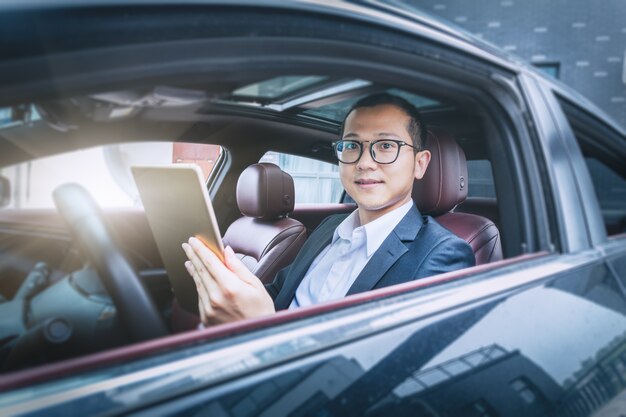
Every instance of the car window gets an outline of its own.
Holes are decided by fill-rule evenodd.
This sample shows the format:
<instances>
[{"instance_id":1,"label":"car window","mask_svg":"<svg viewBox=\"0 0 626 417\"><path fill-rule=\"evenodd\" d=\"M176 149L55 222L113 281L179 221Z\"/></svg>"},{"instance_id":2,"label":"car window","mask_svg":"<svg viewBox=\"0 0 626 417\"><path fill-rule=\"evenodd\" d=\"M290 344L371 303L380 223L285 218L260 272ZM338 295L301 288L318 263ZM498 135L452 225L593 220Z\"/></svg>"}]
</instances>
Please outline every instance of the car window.
<instances>
[{"instance_id":1,"label":"car window","mask_svg":"<svg viewBox=\"0 0 626 417\"><path fill-rule=\"evenodd\" d=\"M626 180L598 159L586 157L585 160L587 164L594 187L596 196L598 200L602 213L603 219L609 235L626 232Z\"/></svg>"},{"instance_id":2,"label":"car window","mask_svg":"<svg viewBox=\"0 0 626 417\"><path fill-rule=\"evenodd\" d=\"M468 197L482 197L495 198L496 196L491 164L489 160L469 160L467 163L469 182L468 191Z\"/></svg>"},{"instance_id":3,"label":"car window","mask_svg":"<svg viewBox=\"0 0 626 417\"><path fill-rule=\"evenodd\" d=\"M88 189L102 207L132 207L141 205L130 169L131 165L154 165L176 163L194 163L201 167L206 181L215 162L221 151L221 147L214 145L165 142L146 142L109 145L64 153L2 168L0 174L8 178L11 188L11 199L4 209L42 209L54 207L52 193L56 187L69 182L79 183Z\"/></svg>"},{"instance_id":4,"label":"car window","mask_svg":"<svg viewBox=\"0 0 626 417\"><path fill-rule=\"evenodd\" d=\"M260 162L268 162L275 163L294 178L296 193L296 203L335 203L341 200L343 190L339 178L338 169L336 165L303 157L275 152L268 152L261 158ZM486 197L495 198L496 196L491 164L488 160L467 160L469 180L468 197ZM298 192L299 189L308 191L304 192ZM347 202L353 202L348 198Z\"/></svg>"},{"instance_id":5,"label":"car window","mask_svg":"<svg viewBox=\"0 0 626 417\"><path fill-rule=\"evenodd\" d=\"M598 204L601 210L602 218L608 236L626 233L626 172L623 161L624 154L623 137L606 123L597 119L582 108L562 97L557 95L557 99L563 111L581 149Z\"/></svg>"},{"instance_id":6,"label":"car window","mask_svg":"<svg viewBox=\"0 0 626 417\"><path fill-rule=\"evenodd\" d=\"M11 108L0 108L0 127L11 122L12 114Z\"/></svg>"},{"instance_id":7,"label":"car window","mask_svg":"<svg viewBox=\"0 0 626 417\"><path fill-rule=\"evenodd\" d=\"M274 99L303 90L311 86L322 82L328 79L328 77L318 76L281 76L251 84L239 88L232 92L235 98L241 96L259 98L270 98Z\"/></svg>"},{"instance_id":8,"label":"car window","mask_svg":"<svg viewBox=\"0 0 626 417\"><path fill-rule=\"evenodd\" d=\"M22 105L0 108L0 129L2 129L26 122L29 123L37 121L42 118L34 105L26 105Z\"/></svg>"},{"instance_id":9,"label":"car window","mask_svg":"<svg viewBox=\"0 0 626 417\"><path fill-rule=\"evenodd\" d=\"M367 95L367 94L357 96L334 103L325 105L318 108L305 110L303 114L314 116L336 121L342 121L347 115L351 107L360 99ZM439 102L424 96L418 95L396 88L393 88L386 90L387 93L404 98L416 107L416 108L421 109L440 106ZM353 82L360 82L369 84L369 82L362 80L356 80Z\"/></svg>"},{"instance_id":10,"label":"car window","mask_svg":"<svg viewBox=\"0 0 626 417\"><path fill-rule=\"evenodd\" d=\"M265 154L259 162L268 162L276 164L283 170L291 175L294 179L295 193L295 203L339 203L343 192L343 188L339 179L339 175L338 166L333 164L304 157L270 151Z\"/></svg>"},{"instance_id":11,"label":"car window","mask_svg":"<svg viewBox=\"0 0 626 417\"><path fill-rule=\"evenodd\" d=\"M317 76L310 75L306 76L280 76L246 85L236 89L229 96L220 98L226 102L267 106L275 109L290 108L314 99L320 90L345 91L372 86L372 82L362 79L347 79L339 77ZM300 109L301 114L338 122L343 120L351 107L356 102L370 93L364 92L338 101L333 101L311 108L305 106ZM386 88L386 92L403 98L407 100L419 109L441 107L442 103L434 99L397 88Z\"/></svg>"}]
</instances>

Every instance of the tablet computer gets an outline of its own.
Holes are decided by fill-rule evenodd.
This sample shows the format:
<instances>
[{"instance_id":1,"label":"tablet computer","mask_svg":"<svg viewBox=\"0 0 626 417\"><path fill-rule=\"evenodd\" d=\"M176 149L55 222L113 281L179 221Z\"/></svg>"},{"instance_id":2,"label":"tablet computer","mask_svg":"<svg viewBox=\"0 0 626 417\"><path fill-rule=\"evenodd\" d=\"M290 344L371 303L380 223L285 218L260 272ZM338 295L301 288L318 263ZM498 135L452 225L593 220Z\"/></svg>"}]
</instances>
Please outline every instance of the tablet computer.
<instances>
[{"instance_id":1,"label":"tablet computer","mask_svg":"<svg viewBox=\"0 0 626 417\"><path fill-rule=\"evenodd\" d=\"M220 259L224 260L224 248L214 212L200 168L192 164L174 164L157 166L132 166L131 168L147 218L175 295L179 305L189 312L198 312L197 292L195 284L183 264L188 260L181 246L193 235L204 242Z\"/></svg>"}]
</instances>

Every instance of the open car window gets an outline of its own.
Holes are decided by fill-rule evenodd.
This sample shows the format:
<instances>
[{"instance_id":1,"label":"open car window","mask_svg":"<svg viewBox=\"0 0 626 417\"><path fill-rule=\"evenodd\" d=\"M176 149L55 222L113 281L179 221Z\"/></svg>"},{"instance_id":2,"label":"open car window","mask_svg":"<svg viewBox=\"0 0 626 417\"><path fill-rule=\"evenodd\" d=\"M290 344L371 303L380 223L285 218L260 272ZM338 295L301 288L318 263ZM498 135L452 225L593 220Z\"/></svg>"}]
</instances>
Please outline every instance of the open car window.
<instances>
[{"instance_id":1,"label":"open car window","mask_svg":"<svg viewBox=\"0 0 626 417\"><path fill-rule=\"evenodd\" d=\"M183 137L216 145L165 141L145 141L93 147L78 151L63 153L3 168L2 175L10 179L19 198L9 208L52 207L51 192L58 184L69 181L78 182L91 192L122 239L122 247L131 259L143 284L149 291L172 334L197 328L198 316L181 308L172 289L172 281L190 277L167 277L145 219L136 212L115 212L112 208L140 206L129 166L177 163L195 163L201 167L205 178L216 178L211 195L222 234L227 235L229 226L242 217L236 201L238 179L247 166L260 161L275 163L294 178L296 210L287 217L303 222L309 235L329 215L352 212L355 206L342 201L344 190L339 179L338 165L331 144L337 139L341 122L351 105L368 94L386 92L402 97L421 109L430 129L448 138L467 155L469 176L469 197L488 199L461 204L450 214L465 213L485 221L496 233L490 241L499 244L502 235L509 241L505 258L513 258L520 254L519 237L508 231L517 226L515 201L520 195L503 193L502 201L514 208L505 212L505 218L499 219L499 200L494 199L513 177L507 154L493 152L491 143L500 140L487 128L498 119L486 117L484 109L478 110L457 98L432 98L429 92L357 78L281 75L241 86L210 98L206 96L205 102L176 106L173 100L150 107L143 102L152 103L167 92L173 96L184 92L159 87L133 95L144 108L122 115L119 101L130 94L113 93L87 97L65 104L82 117L90 117L90 103L105 103L110 107L94 122L115 126L118 116L120 125L137 123L153 134L151 123L162 117L166 119L156 129L169 127L165 116L184 118L171 123L172 129L180 133L180 123L185 126ZM83 261L77 253L69 261L59 254L45 258L59 282L87 281L95 293L104 293L92 272L71 273ZM11 271L11 295L19 293L20 280L29 274L33 262ZM58 141L65 136L57 131L61 123L46 113L40 123L50 125L46 133ZM63 240L63 250L72 246L66 235L59 233L41 240L41 245L52 246ZM241 237L249 244L259 236L247 228ZM110 339L108 347L125 346L124 341ZM316 316L316 308L308 308L301 313L308 317ZM438 277L420 282L420 286L436 285ZM84 350L103 351L107 347L90 345ZM19 252L28 245L25 237L16 247ZM215 163L224 155L227 162L216 167ZM41 296L37 301L42 305L51 298ZM184 119L190 115L194 118L189 127ZM502 258L501 249L487 252L498 254L497 259ZM251 257L243 248L238 255ZM464 277L465 271L459 271L458 277ZM343 308L335 304L330 310ZM109 299L107 309L113 310Z\"/></svg>"},{"instance_id":2,"label":"open car window","mask_svg":"<svg viewBox=\"0 0 626 417\"><path fill-rule=\"evenodd\" d=\"M181 4L148 17L143 8L107 9L124 17L89 26L98 13L80 13L82 30L107 29L84 39L103 41L96 50L89 44L50 44L49 55L29 49L38 68L28 67L31 57L1 63L0 70L29 69L1 83L8 96L37 102L38 121L16 112L0 113L2 173L18 196L9 208L44 207L38 198L51 193L53 184L38 189L34 183L79 181L99 203L113 239L81 238L81 224L63 221L74 217L72 200L60 211L0 210L1 316L6 319L0 338L7 379L0 380L0 388L10 392L0 402L18 411L54 408L49 414L138 413L196 415L401 415L414 413L508 415L496 409L504 397L519 410L540 398L536 375L556 380L550 399L571 400L569 389L592 381L602 346L623 332L624 301L615 279L624 259L622 241L604 238L607 247L598 249L588 233L591 229L577 194L580 188L569 156L577 144L555 139L555 120L562 110L548 104L531 70L418 20L404 20L399 14L379 25L383 5L356 20L349 16L364 5L350 2L336 15L324 15L325 2L297 2L264 8L198 6L190 12ZM333 144L349 107L362 97L383 91L403 97L420 109L430 129L468 160L468 175L450 176L455 196L469 189L468 198L441 211L424 209L415 236L428 221L456 231L484 262L480 265L405 281L408 274L376 259L365 272L386 267L391 279L382 286L314 305L199 329L198 299L180 296L174 284L184 280L194 293L197 284L186 274L167 274L147 221L128 185L127 165L190 162L202 167L222 236L239 220L237 256L250 268L276 264L274 256L297 253L291 244L280 246L262 262L276 230L286 230L317 245L311 234L323 219L355 210L343 199ZM239 179L249 166L260 161L273 162L295 179L295 200L308 208L266 217L238 206ZM162 327L154 336L140 333L147 322L132 309L151 303ZM569 344L576 344L576 355L556 373L534 371L558 362ZM405 253L404 233L386 257ZM58 328L74 338L46 339ZM498 363L505 364L487 380L480 377ZM50 91L34 94L34 86L47 84ZM423 396L450 387L439 399ZM283 192L271 202L292 202ZM427 190L416 193L415 202L431 195ZM119 270L129 272L120 279L110 279ZM251 201L259 189L252 180ZM144 289L131 298L127 289Z\"/></svg>"}]
</instances>

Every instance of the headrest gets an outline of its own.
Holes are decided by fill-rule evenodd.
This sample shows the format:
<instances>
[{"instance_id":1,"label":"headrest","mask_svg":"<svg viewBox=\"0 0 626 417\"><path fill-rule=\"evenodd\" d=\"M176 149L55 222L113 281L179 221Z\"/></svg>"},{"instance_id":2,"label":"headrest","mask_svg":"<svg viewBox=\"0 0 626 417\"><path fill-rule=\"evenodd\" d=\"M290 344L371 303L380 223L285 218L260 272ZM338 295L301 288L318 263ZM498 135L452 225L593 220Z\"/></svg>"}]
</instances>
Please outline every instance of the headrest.
<instances>
[{"instance_id":1,"label":"headrest","mask_svg":"<svg viewBox=\"0 0 626 417\"><path fill-rule=\"evenodd\" d=\"M239 177L236 194L238 207L242 214L246 216L266 220L271 220L283 217L294 210L294 185L292 177L277 166L270 163L258 163L247 167Z\"/></svg>"},{"instance_id":2,"label":"headrest","mask_svg":"<svg viewBox=\"0 0 626 417\"><path fill-rule=\"evenodd\" d=\"M414 182L412 197L421 213L436 216L448 212L467 198L468 174L466 160L464 152L451 135L442 131L429 131L426 148L431 152L431 160L423 178Z\"/></svg>"}]
</instances>

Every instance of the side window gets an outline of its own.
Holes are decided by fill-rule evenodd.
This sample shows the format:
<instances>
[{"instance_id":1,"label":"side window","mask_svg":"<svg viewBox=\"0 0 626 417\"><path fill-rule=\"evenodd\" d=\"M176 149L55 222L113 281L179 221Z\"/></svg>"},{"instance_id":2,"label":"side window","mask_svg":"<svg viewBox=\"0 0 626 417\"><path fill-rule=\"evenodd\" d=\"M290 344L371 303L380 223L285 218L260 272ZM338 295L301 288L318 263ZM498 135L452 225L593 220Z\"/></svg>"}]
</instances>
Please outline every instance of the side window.
<instances>
[{"instance_id":1,"label":"side window","mask_svg":"<svg viewBox=\"0 0 626 417\"><path fill-rule=\"evenodd\" d=\"M0 174L8 178L11 185L11 199L5 209L42 209L55 207L52 197L53 190L62 184L72 182L81 184L89 191L101 207L127 207L140 206L140 201L130 169L131 165L152 165L178 163L194 163L200 165L206 180L221 150L220 146L213 145L164 142L147 142L109 145L60 154L0 169Z\"/></svg>"},{"instance_id":2,"label":"side window","mask_svg":"<svg viewBox=\"0 0 626 417\"><path fill-rule=\"evenodd\" d=\"M339 177L338 166L333 164L304 157L270 151L265 154L259 162L268 162L276 164L283 170L291 175L294 179L295 193L295 203L336 203L340 201L343 190Z\"/></svg>"},{"instance_id":3,"label":"side window","mask_svg":"<svg viewBox=\"0 0 626 417\"><path fill-rule=\"evenodd\" d=\"M496 195L492 170L490 161L486 160L467 160L468 175L469 179L468 197L475 197L496 198Z\"/></svg>"},{"instance_id":4,"label":"side window","mask_svg":"<svg viewBox=\"0 0 626 417\"><path fill-rule=\"evenodd\" d=\"M614 129L571 101L557 95L558 100L581 149L601 212L606 231L609 236L626 233L626 169L624 169L624 137Z\"/></svg>"},{"instance_id":5,"label":"side window","mask_svg":"<svg viewBox=\"0 0 626 417\"><path fill-rule=\"evenodd\" d=\"M586 157L585 160L587 164L601 210L608 236L626 232L626 179L617 174L617 173L597 159Z\"/></svg>"},{"instance_id":6,"label":"side window","mask_svg":"<svg viewBox=\"0 0 626 417\"><path fill-rule=\"evenodd\" d=\"M296 190L296 203L334 203L340 201L343 191L339 178L338 168L336 165L308 158L274 152L267 152L259 161L274 163L293 177ZM488 160L474 160L467 161L469 181L468 197L480 197L495 198L496 196L491 164Z\"/></svg>"}]
</instances>

